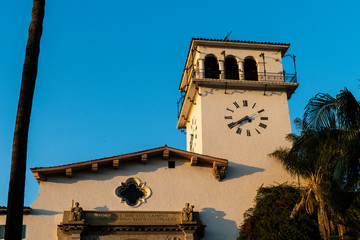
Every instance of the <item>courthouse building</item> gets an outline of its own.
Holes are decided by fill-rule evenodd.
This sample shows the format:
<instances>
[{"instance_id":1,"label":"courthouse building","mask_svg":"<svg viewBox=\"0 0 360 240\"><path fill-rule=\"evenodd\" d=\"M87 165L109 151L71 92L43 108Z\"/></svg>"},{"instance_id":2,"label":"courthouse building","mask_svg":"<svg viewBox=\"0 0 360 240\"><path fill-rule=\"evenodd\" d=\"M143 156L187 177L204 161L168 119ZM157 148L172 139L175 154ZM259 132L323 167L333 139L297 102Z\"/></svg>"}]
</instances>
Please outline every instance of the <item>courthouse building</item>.
<instances>
[{"instance_id":1,"label":"courthouse building","mask_svg":"<svg viewBox=\"0 0 360 240\"><path fill-rule=\"evenodd\" d=\"M35 240L69 240L73 239L92 240L161 240L188 240L192 239L227 240L234 240L238 235L244 212L252 206L256 191L260 186L294 181L279 162L267 155L280 147L288 147L289 143L285 140L285 136L291 132L288 101L298 86L295 74L285 74L282 63L290 44L204 39L192 39L179 87L181 95L177 128L186 131L187 150L181 150L166 146L115 156L58 166L40 167L31 169L40 186L37 200L27 209L24 218L24 239ZM0 224L5 224L5 214L0 216Z\"/></svg>"}]
</instances>

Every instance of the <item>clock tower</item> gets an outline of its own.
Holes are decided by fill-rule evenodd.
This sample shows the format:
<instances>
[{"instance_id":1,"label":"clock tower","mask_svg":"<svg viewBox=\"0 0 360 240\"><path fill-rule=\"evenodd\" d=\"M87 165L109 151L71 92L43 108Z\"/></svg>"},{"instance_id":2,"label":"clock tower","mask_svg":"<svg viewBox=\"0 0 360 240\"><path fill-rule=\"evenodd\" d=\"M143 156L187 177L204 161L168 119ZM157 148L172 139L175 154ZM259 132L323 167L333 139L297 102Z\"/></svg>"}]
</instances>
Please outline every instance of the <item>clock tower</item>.
<instances>
[{"instance_id":1,"label":"clock tower","mask_svg":"<svg viewBox=\"0 0 360 240\"><path fill-rule=\"evenodd\" d=\"M264 183L284 182L290 180L289 176L278 161L267 155L280 147L288 147L289 143L285 139L286 135L291 133L291 126L288 105L288 101L298 86L296 74L287 74L283 69L282 60L291 44L259 42L200 39L192 39L189 49L184 70L179 87L182 96L177 128L186 129L187 151L228 159L230 171L232 167L240 166L261 169L255 177L264 180L259 182L259 186Z\"/></svg>"}]
</instances>

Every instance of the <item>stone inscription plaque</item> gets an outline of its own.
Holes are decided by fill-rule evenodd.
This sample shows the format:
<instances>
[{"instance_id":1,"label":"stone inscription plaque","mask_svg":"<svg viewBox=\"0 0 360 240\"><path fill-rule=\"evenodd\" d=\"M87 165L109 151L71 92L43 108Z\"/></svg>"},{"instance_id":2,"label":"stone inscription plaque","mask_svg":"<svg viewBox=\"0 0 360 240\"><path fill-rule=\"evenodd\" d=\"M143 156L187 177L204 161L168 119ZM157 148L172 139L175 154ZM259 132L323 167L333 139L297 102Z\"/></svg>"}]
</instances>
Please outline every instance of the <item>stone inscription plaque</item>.
<instances>
[{"instance_id":1,"label":"stone inscription plaque","mask_svg":"<svg viewBox=\"0 0 360 240\"><path fill-rule=\"evenodd\" d=\"M181 220L181 212L153 212L145 211L147 212L135 211L131 212L127 211L122 212L120 211L84 211L84 219L86 224L93 225L119 225L117 226L126 225L173 225L180 224Z\"/></svg>"},{"instance_id":2,"label":"stone inscription plaque","mask_svg":"<svg viewBox=\"0 0 360 240\"><path fill-rule=\"evenodd\" d=\"M83 211L81 221L74 221L70 218L70 211L64 211L63 220L58 226L58 240L79 239L81 233L81 239L96 239L100 240L111 239L117 240L138 239L172 239L177 238L190 240L201 239L204 233L205 226L201 222L199 213L192 211L193 206L189 207L191 214L184 220L184 214L187 214L187 208L189 204L181 211Z\"/></svg>"}]
</instances>

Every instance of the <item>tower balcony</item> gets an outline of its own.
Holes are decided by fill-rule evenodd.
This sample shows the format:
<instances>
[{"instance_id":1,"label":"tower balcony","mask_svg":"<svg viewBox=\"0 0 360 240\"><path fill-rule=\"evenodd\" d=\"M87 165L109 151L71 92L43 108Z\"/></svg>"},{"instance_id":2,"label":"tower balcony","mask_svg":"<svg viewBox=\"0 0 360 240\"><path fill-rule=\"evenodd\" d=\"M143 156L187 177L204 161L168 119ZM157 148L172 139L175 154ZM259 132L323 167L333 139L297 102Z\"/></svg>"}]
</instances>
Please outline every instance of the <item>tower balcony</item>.
<instances>
[{"instance_id":1,"label":"tower balcony","mask_svg":"<svg viewBox=\"0 0 360 240\"><path fill-rule=\"evenodd\" d=\"M178 107L178 128L184 128L186 124L188 112L189 112L196 96L199 92L199 87L207 87L223 89L225 94L231 89L240 89L264 91L264 95L268 91L282 91L287 93L287 97L289 100L299 85L297 81L297 74L289 74L284 71L279 73L261 72L250 74L240 74L235 77L239 79L231 79L232 76L226 76L220 70L211 76L214 78L205 77L205 71L194 71L188 72L187 78L187 83L180 86L181 96L177 103Z\"/></svg>"},{"instance_id":2,"label":"tower balcony","mask_svg":"<svg viewBox=\"0 0 360 240\"><path fill-rule=\"evenodd\" d=\"M262 82L268 82L270 85L274 82L293 83L297 83L297 74L287 73L284 71L276 73L272 72L245 73L241 74L235 73L237 74L231 73L226 75L224 71L218 71L208 72L206 75L204 70L199 70L197 71L192 69L183 75L187 75L186 80L187 78L186 84L182 83L180 86L180 92L186 92L190 82L194 79L215 79L220 80L223 82L234 83L244 81L249 81L253 82L257 81Z\"/></svg>"}]
</instances>

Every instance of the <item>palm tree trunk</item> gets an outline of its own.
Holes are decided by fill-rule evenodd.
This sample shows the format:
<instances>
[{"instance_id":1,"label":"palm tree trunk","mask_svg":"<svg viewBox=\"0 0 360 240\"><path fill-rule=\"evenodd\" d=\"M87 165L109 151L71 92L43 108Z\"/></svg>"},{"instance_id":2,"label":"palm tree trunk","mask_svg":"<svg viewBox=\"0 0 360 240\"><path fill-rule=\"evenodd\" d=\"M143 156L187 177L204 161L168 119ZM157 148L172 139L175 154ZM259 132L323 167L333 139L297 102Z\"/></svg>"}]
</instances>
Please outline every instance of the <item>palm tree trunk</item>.
<instances>
[{"instance_id":1,"label":"palm tree trunk","mask_svg":"<svg viewBox=\"0 0 360 240\"><path fill-rule=\"evenodd\" d=\"M40 40L42 33L42 26L44 15L45 0L33 0L32 14L30 23L23 70L20 94L17 112L13 143L11 169L8 200L6 225L5 232L5 240L21 240L23 215L24 194L25 184L26 162L28 131L29 127L32 104L34 90L38 64L38 60L40 48Z\"/></svg>"}]
</instances>

